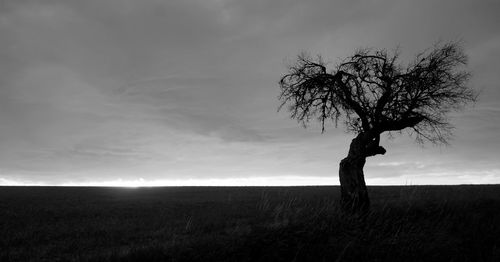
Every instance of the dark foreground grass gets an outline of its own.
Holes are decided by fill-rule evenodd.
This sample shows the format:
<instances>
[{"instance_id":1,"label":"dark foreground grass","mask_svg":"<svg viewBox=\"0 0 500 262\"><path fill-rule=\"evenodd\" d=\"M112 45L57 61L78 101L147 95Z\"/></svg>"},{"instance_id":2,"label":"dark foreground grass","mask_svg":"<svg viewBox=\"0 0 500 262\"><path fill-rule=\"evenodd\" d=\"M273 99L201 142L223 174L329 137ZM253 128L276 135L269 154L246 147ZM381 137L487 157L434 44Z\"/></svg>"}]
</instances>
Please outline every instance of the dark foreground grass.
<instances>
[{"instance_id":1,"label":"dark foreground grass","mask_svg":"<svg viewBox=\"0 0 500 262\"><path fill-rule=\"evenodd\" d=\"M4 187L0 187L0 261L500 261L500 185L482 186L427 186L371 187L372 211L365 217L355 217L342 214L337 206L339 187L218 187L152 188L129 189L120 188Z\"/></svg>"}]
</instances>

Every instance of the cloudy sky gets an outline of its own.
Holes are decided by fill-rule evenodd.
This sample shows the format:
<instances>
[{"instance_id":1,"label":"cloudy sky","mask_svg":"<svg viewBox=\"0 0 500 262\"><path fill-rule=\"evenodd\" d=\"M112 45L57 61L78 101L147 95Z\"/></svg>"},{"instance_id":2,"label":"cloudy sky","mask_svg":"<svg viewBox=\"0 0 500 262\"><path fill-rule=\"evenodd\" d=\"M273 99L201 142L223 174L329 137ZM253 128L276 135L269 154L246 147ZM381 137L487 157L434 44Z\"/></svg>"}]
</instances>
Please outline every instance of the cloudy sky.
<instances>
[{"instance_id":1,"label":"cloudy sky","mask_svg":"<svg viewBox=\"0 0 500 262\"><path fill-rule=\"evenodd\" d=\"M242 0L0 0L0 184L77 185L260 185L338 184L338 163L346 155L352 134L346 134L342 128L329 128L324 135L314 126L304 130L284 112L277 112L278 81L289 62L301 51L322 55L332 64L361 47L400 48L405 59L433 45L438 40L462 40L469 59L469 69L474 73L470 84L482 92L477 105L453 116L452 123L456 126L454 139L448 147L420 146L403 136L381 141L388 151L386 155L368 159L365 169L367 184L433 184L500 183L500 22L500 0L401 1L365 0L320 1Z\"/></svg>"}]
</instances>

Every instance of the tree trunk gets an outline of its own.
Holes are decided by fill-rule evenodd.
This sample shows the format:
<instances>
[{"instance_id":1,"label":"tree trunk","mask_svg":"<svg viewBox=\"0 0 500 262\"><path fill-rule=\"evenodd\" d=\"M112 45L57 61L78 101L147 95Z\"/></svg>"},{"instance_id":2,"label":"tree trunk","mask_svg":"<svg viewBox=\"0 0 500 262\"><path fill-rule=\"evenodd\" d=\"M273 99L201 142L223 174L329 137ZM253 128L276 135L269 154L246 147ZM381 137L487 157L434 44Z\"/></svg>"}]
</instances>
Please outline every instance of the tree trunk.
<instances>
[{"instance_id":1,"label":"tree trunk","mask_svg":"<svg viewBox=\"0 0 500 262\"><path fill-rule=\"evenodd\" d=\"M350 213L367 212L369 209L370 204L366 184L364 178L363 168L365 164L367 155L366 154L366 148L367 144L364 134L360 134L356 138L352 140L349 151L348 156L340 162L339 175L341 191L341 206L343 210Z\"/></svg>"}]
</instances>

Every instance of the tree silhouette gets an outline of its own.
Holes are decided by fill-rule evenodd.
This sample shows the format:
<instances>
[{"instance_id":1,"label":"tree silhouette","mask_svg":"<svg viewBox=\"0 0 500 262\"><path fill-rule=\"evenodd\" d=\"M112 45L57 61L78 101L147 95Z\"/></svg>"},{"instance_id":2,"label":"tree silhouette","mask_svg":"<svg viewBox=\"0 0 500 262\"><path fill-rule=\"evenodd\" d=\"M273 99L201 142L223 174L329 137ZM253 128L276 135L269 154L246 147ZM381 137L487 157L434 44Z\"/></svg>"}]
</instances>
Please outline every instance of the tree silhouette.
<instances>
[{"instance_id":1,"label":"tree silhouette","mask_svg":"<svg viewBox=\"0 0 500 262\"><path fill-rule=\"evenodd\" d=\"M345 59L332 70L327 70L327 65L320 56L313 58L305 54L299 55L295 64L289 66L288 71L280 80L280 110L286 105L292 117L306 126L311 119L318 119L324 133L326 122L331 120L337 125L340 119L348 130L357 136L352 140L347 156L340 163L339 174L341 189L341 200L342 208L347 211L365 211L369 209L369 199L364 178L363 169L367 157L385 154L386 150L379 144L381 134L385 132L401 132L405 130L420 143L427 141L436 144L447 144L451 135L452 127L447 116L451 111L455 111L476 100L477 94L473 89L466 85L471 74L462 68L467 64L467 58L460 44L455 42L437 44L431 49L416 55L415 59L406 65L399 63L399 51L389 52L384 49L379 50L361 49Z\"/></svg>"}]
</instances>

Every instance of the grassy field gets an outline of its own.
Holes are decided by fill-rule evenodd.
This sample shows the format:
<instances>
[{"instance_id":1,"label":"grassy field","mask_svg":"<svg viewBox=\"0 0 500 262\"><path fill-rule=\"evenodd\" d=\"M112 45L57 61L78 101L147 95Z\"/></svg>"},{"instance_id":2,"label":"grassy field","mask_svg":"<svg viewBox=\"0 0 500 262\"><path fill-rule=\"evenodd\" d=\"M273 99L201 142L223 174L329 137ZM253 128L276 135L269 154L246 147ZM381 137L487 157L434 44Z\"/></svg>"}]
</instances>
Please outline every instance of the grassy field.
<instances>
[{"instance_id":1,"label":"grassy field","mask_svg":"<svg viewBox=\"0 0 500 262\"><path fill-rule=\"evenodd\" d=\"M373 210L363 218L344 215L338 209L339 187L214 187L136 188L18 187L0 187L0 261L500 261L500 185L483 186L427 186L369 187Z\"/></svg>"}]
</instances>

